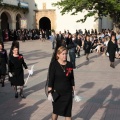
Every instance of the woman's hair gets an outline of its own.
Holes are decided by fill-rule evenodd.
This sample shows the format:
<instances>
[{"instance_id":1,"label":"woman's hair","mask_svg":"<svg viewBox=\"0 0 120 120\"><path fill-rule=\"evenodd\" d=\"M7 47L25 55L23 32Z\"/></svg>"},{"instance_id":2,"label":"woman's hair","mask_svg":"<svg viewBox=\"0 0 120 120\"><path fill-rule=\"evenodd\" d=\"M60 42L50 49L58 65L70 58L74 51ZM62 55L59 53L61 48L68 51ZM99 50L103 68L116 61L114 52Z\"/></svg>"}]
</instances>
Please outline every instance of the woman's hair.
<instances>
[{"instance_id":1,"label":"woman's hair","mask_svg":"<svg viewBox=\"0 0 120 120\"><path fill-rule=\"evenodd\" d=\"M2 49L4 49L4 45L3 42L0 42L0 44L2 47Z\"/></svg>"},{"instance_id":2,"label":"woman's hair","mask_svg":"<svg viewBox=\"0 0 120 120\"><path fill-rule=\"evenodd\" d=\"M12 50L15 50L13 49L18 48L18 50L19 50L18 46L13 46Z\"/></svg>"},{"instance_id":3,"label":"woman's hair","mask_svg":"<svg viewBox=\"0 0 120 120\"><path fill-rule=\"evenodd\" d=\"M91 36L87 35L85 36L85 40L86 40L88 39L86 38Z\"/></svg>"},{"instance_id":4,"label":"woman's hair","mask_svg":"<svg viewBox=\"0 0 120 120\"><path fill-rule=\"evenodd\" d=\"M12 51L14 48L18 48L18 52L19 50L19 42L17 41L13 41L10 49L9 56L13 54Z\"/></svg>"},{"instance_id":5,"label":"woman's hair","mask_svg":"<svg viewBox=\"0 0 120 120\"><path fill-rule=\"evenodd\" d=\"M67 52L67 48L63 46L62 46L58 48L56 54L56 58L58 61L58 58L57 54L61 54L62 52L66 50Z\"/></svg>"},{"instance_id":6,"label":"woman's hair","mask_svg":"<svg viewBox=\"0 0 120 120\"><path fill-rule=\"evenodd\" d=\"M110 40L112 40L113 35L115 38L115 42L117 39L116 38L116 34L111 34L111 36Z\"/></svg>"}]
</instances>

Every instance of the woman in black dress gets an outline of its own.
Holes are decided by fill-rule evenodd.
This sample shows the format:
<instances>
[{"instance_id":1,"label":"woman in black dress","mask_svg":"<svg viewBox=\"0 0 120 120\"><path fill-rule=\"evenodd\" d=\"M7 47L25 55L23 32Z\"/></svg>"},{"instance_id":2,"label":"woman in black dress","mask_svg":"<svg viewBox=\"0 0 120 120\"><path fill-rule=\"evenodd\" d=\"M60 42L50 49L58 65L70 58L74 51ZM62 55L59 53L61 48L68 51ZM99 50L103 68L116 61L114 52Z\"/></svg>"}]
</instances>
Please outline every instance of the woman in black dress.
<instances>
[{"instance_id":1,"label":"woman in black dress","mask_svg":"<svg viewBox=\"0 0 120 120\"><path fill-rule=\"evenodd\" d=\"M86 56L86 60L89 60L89 56L92 45L92 43L91 43L89 35L87 35L85 40L84 43L84 48Z\"/></svg>"},{"instance_id":2,"label":"woman in black dress","mask_svg":"<svg viewBox=\"0 0 120 120\"><path fill-rule=\"evenodd\" d=\"M109 53L110 67L115 68L114 63L115 59L115 55L116 51L119 51L118 46L116 40L116 36L113 34L111 37L111 39L108 44L107 51Z\"/></svg>"},{"instance_id":3,"label":"woman in black dress","mask_svg":"<svg viewBox=\"0 0 120 120\"><path fill-rule=\"evenodd\" d=\"M56 53L56 59L58 60L53 61L50 66L49 70L49 74L48 91L48 99L53 101L53 109L52 120L57 120L58 116L58 115L63 116L64 116L66 120L71 120L72 101L72 96L75 89L74 76L73 71L73 67L72 63L67 61L67 49L65 47L61 46L62 47L59 47ZM58 96L56 100L53 100L52 100L52 98L54 99L53 94L51 94L55 92L59 95Z\"/></svg>"},{"instance_id":4,"label":"woman in black dress","mask_svg":"<svg viewBox=\"0 0 120 120\"><path fill-rule=\"evenodd\" d=\"M6 74L6 70L7 70L6 66L8 62L7 52L4 48L4 47L3 43L0 43L0 75L2 86L3 87L4 87L4 83Z\"/></svg>"},{"instance_id":5,"label":"woman in black dress","mask_svg":"<svg viewBox=\"0 0 120 120\"><path fill-rule=\"evenodd\" d=\"M28 72L29 72L28 68L25 62L24 61L23 55L21 54L19 54L19 50L15 45L12 49L12 55L9 56L9 66L8 64L9 68L9 79L11 83L12 86L14 86L15 94L15 98L18 98L18 95L17 86L20 86L20 94L21 98L25 98L25 96L23 94L24 78L24 74L23 67L24 65L24 68L28 70Z\"/></svg>"}]
</instances>

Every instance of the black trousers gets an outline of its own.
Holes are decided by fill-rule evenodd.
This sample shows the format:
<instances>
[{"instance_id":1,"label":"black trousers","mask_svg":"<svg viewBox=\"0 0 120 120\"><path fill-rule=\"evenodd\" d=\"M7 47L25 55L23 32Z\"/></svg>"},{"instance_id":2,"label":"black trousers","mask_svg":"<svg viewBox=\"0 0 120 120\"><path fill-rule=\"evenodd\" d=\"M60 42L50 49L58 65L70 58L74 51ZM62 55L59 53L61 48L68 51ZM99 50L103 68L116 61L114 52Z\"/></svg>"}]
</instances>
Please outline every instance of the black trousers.
<instances>
[{"instance_id":1,"label":"black trousers","mask_svg":"<svg viewBox=\"0 0 120 120\"><path fill-rule=\"evenodd\" d=\"M76 57L75 52L71 52L69 51L70 62L73 64L73 68L76 68L75 61Z\"/></svg>"}]
</instances>

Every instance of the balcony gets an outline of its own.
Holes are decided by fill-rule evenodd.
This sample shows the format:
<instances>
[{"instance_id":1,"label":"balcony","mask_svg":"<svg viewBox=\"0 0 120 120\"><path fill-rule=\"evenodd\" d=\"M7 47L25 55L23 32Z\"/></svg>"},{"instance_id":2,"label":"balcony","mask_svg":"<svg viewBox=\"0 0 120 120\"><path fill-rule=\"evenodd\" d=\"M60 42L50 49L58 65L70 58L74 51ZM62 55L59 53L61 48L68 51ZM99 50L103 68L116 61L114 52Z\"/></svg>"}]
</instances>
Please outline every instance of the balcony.
<instances>
[{"instance_id":1,"label":"balcony","mask_svg":"<svg viewBox=\"0 0 120 120\"><path fill-rule=\"evenodd\" d=\"M8 7L12 8L13 7L19 9L23 9L28 11L29 7L29 4L25 2L23 2L16 0L2 0L2 3L1 1L0 6Z\"/></svg>"},{"instance_id":2,"label":"balcony","mask_svg":"<svg viewBox=\"0 0 120 120\"><path fill-rule=\"evenodd\" d=\"M2 0L2 4L10 4L8 5L18 6L18 1L16 0Z\"/></svg>"},{"instance_id":3,"label":"balcony","mask_svg":"<svg viewBox=\"0 0 120 120\"><path fill-rule=\"evenodd\" d=\"M21 1L17 4L22 8L29 8L29 7L28 3L24 2L21 2Z\"/></svg>"}]
</instances>

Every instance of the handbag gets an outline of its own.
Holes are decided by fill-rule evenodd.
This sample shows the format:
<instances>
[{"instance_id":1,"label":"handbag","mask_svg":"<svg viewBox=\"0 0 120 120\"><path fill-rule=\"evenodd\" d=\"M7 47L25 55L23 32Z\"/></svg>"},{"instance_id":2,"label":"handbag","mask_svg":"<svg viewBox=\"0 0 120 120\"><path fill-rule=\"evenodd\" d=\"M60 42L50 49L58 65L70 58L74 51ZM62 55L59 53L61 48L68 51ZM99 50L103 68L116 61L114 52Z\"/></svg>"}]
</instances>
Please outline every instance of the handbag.
<instances>
[{"instance_id":1,"label":"handbag","mask_svg":"<svg viewBox=\"0 0 120 120\"><path fill-rule=\"evenodd\" d=\"M52 94L53 100L54 102L57 101L57 100L60 96L56 91L55 89L51 94Z\"/></svg>"}]
</instances>

